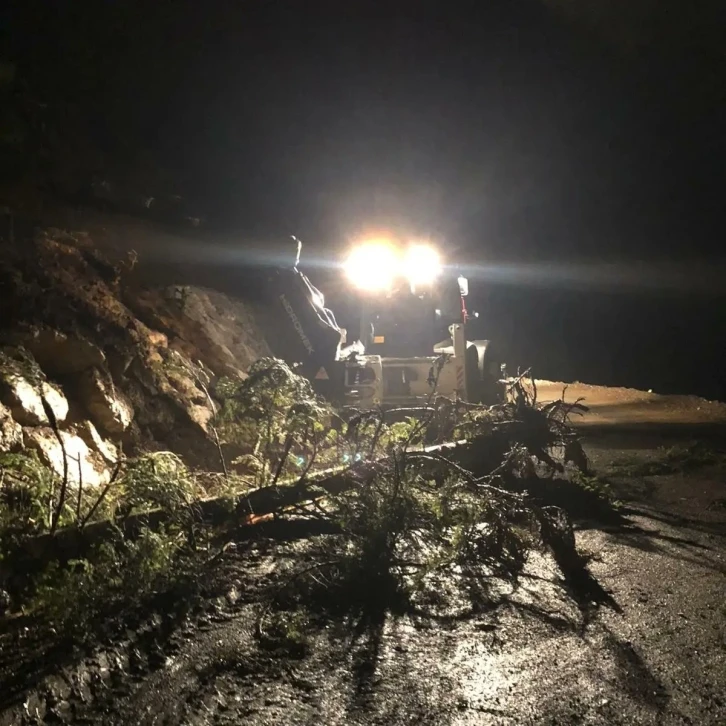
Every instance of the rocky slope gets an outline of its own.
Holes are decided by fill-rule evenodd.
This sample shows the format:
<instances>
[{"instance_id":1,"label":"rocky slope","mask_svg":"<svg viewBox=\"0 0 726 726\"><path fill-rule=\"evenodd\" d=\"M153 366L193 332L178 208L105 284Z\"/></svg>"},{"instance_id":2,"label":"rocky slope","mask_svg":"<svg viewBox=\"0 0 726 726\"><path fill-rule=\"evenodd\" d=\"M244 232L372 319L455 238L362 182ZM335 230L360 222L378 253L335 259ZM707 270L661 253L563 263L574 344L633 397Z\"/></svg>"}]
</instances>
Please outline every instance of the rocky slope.
<instances>
[{"instance_id":1,"label":"rocky slope","mask_svg":"<svg viewBox=\"0 0 726 726\"><path fill-rule=\"evenodd\" d=\"M110 259L102 254L88 234L49 229L35 231L31 237L0 243L0 453L34 448L41 461L73 484L98 485L107 482L120 456L134 456L146 451L169 450L181 455L189 465L213 469L220 468L219 453L210 436L209 424L214 404L209 392L216 377L242 375L251 362L269 352L250 307L219 292L193 287L154 288L140 284L134 274L135 253Z\"/></svg>"}]
</instances>

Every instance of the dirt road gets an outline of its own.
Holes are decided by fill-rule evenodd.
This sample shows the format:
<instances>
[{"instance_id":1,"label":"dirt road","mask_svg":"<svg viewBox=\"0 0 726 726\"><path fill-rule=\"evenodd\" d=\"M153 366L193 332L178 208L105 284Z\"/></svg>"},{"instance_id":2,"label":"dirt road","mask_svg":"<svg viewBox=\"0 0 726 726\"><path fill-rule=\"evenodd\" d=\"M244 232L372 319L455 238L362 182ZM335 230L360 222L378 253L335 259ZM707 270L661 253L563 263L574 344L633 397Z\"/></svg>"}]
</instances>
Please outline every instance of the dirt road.
<instances>
[{"instance_id":1,"label":"dirt road","mask_svg":"<svg viewBox=\"0 0 726 726\"><path fill-rule=\"evenodd\" d=\"M561 398L564 390L564 400L573 401L580 399L591 411L573 421L577 424L588 425L609 425L626 428L635 424L668 425L709 425L726 424L726 404L693 396L682 396L664 395L632 389L599 386L580 383L566 383L536 380L538 401L545 402Z\"/></svg>"}]
</instances>

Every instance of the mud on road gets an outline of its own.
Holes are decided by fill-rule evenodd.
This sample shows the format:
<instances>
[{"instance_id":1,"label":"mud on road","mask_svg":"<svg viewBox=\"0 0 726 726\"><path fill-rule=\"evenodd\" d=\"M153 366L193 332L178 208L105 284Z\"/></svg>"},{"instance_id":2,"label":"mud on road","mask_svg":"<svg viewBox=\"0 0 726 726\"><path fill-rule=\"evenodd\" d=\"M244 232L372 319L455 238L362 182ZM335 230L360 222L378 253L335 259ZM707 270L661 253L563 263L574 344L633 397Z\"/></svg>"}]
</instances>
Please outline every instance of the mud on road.
<instances>
[{"instance_id":1,"label":"mud on road","mask_svg":"<svg viewBox=\"0 0 726 726\"><path fill-rule=\"evenodd\" d=\"M33 723L37 717L71 723L160 725L183 724L449 724L453 726L480 724L686 724L709 725L726 724L726 469L720 457L669 465L667 449L701 439L713 451L725 445L718 417L698 417L688 406L685 421L650 419L646 428L632 427L642 420L594 421L583 428L587 450L597 471L609 481L622 504L618 517L607 522L583 519L576 523L579 549L590 556L589 569L603 590L590 601L569 587L548 555L532 554L525 575L516 585L492 579L487 605L474 612L453 609L442 617L427 611L399 616L386 610L310 622L297 650L272 651L261 647L254 635L260 600L281 567L304 558L305 543L264 540L238 542L227 550L215 576L215 586L190 614L168 625L163 611L127 634L127 638L57 673L49 692L40 692L8 709L0 723Z\"/></svg>"}]
</instances>

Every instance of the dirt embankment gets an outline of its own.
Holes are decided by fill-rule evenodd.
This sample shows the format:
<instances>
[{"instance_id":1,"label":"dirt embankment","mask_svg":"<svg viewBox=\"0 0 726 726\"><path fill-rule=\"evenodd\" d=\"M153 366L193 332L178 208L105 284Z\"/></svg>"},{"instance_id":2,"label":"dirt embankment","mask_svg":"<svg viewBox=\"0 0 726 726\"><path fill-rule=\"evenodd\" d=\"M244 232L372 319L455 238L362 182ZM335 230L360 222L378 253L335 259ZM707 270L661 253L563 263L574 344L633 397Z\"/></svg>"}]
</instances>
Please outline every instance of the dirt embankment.
<instances>
[{"instance_id":1,"label":"dirt embankment","mask_svg":"<svg viewBox=\"0 0 726 726\"><path fill-rule=\"evenodd\" d=\"M0 452L35 448L42 462L61 473L66 460L70 482L82 480L84 485L101 484L108 479L119 457L163 449L178 453L191 465L219 468L219 454L210 436L209 424L213 405L208 393L211 381L220 376L242 376L252 361L269 353L252 311L242 303L214 290L185 286L154 287L137 282L135 254L126 252L111 259L100 252L90 235L46 229L28 238L0 244L0 291L3 299L0 320Z\"/></svg>"}]
</instances>

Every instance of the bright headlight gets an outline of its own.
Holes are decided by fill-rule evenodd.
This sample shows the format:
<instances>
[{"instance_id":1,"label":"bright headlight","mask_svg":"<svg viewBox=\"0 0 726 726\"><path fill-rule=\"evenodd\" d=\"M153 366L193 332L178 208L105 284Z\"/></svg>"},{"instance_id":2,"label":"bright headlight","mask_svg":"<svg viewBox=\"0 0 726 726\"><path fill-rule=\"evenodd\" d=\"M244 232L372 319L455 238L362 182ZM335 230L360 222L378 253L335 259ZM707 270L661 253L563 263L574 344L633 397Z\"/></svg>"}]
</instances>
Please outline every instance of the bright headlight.
<instances>
[{"instance_id":1,"label":"bright headlight","mask_svg":"<svg viewBox=\"0 0 726 726\"><path fill-rule=\"evenodd\" d=\"M402 272L412 286L419 286L432 284L441 272L441 264L438 252L433 248L426 245L415 245L409 248L403 262Z\"/></svg>"},{"instance_id":2,"label":"bright headlight","mask_svg":"<svg viewBox=\"0 0 726 726\"><path fill-rule=\"evenodd\" d=\"M382 291L390 288L397 272L397 259L395 251L391 245L385 242L369 242L356 247L349 256L345 264L345 271L350 281L358 288L371 291Z\"/></svg>"}]
</instances>

